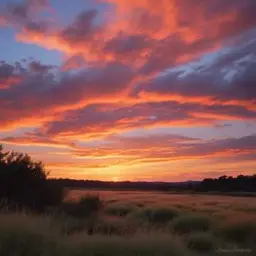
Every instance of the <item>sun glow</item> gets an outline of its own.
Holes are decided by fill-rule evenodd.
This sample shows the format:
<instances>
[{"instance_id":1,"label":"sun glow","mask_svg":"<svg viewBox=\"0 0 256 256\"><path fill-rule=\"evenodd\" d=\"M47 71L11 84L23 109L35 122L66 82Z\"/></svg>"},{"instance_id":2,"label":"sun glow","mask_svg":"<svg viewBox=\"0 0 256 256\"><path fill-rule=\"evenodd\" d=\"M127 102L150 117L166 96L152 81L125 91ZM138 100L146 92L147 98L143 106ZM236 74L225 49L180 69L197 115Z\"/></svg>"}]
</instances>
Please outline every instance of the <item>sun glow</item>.
<instances>
[{"instance_id":1,"label":"sun glow","mask_svg":"<svg viewBox=\"0 0 256 256\"><path fill-rule=\"evenodd\" d=\"M120 181L120 177L113 177L112 180L114 182L119 182Z\"/></svg>"}]
</instances>

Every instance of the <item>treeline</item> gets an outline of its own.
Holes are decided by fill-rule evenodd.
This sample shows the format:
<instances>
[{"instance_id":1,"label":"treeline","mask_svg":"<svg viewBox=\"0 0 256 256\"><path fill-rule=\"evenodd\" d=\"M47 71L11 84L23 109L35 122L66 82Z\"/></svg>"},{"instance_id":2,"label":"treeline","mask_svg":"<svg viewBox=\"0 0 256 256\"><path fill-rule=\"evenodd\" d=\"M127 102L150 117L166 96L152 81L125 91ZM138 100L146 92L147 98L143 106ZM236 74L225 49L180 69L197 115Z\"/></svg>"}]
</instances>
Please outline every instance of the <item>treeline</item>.
<instances>
[{"instance_id":1,"label":"treeline","mask_svg":"<svg viewBox=\"0 0 256 256\"><path fill-rule=\"evenodd\" d=\"M92 189L115 190L130 190L153 191L172 191L170 190L176 191L189 190L195 189L200 182L196 181L176 182L145 182L141 181L141 182L124 181L116 182L108 181L86 180L64 179L51 179L52 184L58 184L64 187L75 189Z\"/></svg>"},{"instance_id":2,"label":"treeline","mask_svg":"<svg viewBox=\"0 0 256 256\"><path fill-rule=\"evenodd\" d=\"M207 178L202 181L171 182L132 182L128 181L116 182L110 182L87 180L61 179L52 179L51 182L55 184L58 184L64 187L76 189L92 189L115 190L130 190L153 191L170 191L183 192L181 191L189 192L187 191L196 192L256 192L256 175L248 176L240 175L236 177L221 176L221 177L215 179L211 179Z\"/></svg>"},{"instance_id":3,"label":"treeline","mask_svg":"<svg viewBox=\"0 0 256 256\"><path fill-rule=\"evenodd\" d=\"M197 190L205 192L205 191L209 191L230 192L235 192L233 191L242 192L256 192L256 174L255 174L251 176L240 175L234 178L226 175L220 177L215 179L212 179L208 178L203 180L198 186Z\"/></svg>"}]
</instances>

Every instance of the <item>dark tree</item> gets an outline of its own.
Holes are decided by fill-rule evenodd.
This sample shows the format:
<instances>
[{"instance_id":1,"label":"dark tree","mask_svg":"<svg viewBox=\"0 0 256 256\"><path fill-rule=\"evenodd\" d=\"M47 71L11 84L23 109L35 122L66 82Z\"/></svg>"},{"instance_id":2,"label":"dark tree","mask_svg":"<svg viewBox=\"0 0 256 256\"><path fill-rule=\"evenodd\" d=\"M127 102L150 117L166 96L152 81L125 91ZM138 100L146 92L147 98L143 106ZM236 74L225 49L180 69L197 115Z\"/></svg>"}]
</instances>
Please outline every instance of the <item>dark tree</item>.
<instances>
[{"instance_id":1,"label":"dark tree","mask_svg":"<svg viewBox=\"0 0 256 256\"><path fill-rule=\"evenodd\" d=\"M205 179L199 184L198 189L200 191L209 191L230 192L256 192L256 175L248 176L242 175L238 175L240 176L234 177L222 176L218 178L214 179Z\"/></svg>"},{"instance_id":2,"label":"dark tree","mask_svg":"<svg viewBox=\"0 0 256 256\"><path fill-rule=\"evenodd\" d=\"M63 191L61 187L51 183L47 179L47 174L44 169L42 162L35 162L26 154L11 152L3 152L3 148L0 144L0 198L8 203L8 207L14 207L17 209L27 208L39 211L45 210L49 206L53 206L61 202L63 197Z\"/></svg>"}]
</instances>

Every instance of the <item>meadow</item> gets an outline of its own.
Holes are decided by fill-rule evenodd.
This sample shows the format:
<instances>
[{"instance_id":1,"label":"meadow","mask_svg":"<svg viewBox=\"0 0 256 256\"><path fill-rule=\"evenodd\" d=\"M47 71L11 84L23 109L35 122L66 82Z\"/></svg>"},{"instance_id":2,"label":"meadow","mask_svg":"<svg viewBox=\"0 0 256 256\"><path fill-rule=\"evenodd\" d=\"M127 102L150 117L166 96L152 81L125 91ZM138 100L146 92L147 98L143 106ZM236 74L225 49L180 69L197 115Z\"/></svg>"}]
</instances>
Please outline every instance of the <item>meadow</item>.
<instances>
[{"instance_id":1,"label":"meadow","mask_svg":"<svg viewBox=\"0 0 256 256\"><path fill-rule=\"evenodd\" d=\"M255 197L238 197L213 195L181 194L157 192L124 191L70 190L66 196L65 209L78 209L74 211L52 211L39 215L31 214L25 211L17 213L0 213L0 255L9 256L74 256L92 255L90 256L129 255L171 255L175 256L204 255L256 255L256 202ZM98 211L92 215L84 217L83 213L89 202L92 206L95 202L100 202L101 206ZM84 200L85 204L79 204Z\"/></svg>"}]
</instances>

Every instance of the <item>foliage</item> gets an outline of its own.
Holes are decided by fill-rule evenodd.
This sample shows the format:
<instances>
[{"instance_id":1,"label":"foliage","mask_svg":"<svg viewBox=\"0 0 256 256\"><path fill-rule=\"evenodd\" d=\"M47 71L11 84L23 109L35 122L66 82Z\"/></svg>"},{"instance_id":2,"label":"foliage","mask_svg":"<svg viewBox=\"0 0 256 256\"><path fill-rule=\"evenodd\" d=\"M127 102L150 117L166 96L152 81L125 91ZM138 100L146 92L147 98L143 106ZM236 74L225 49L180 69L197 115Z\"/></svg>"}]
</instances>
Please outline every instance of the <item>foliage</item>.
<instances>
[{"instance_id":1,"label":"foliage","mask_svg":"<svg viewBox=\"0 0 256 256\"><path fill-rule=\"evenodd\" d=\"M47 180L47 174L44 169L42 162L34 162L29 156L25 154L13 152L3 152L3 148L0 144L0 198L4 199L10 208L15 207L15 209L27 208L40 211L45 210L46 207L58 204L63 200L63 189L57 184L53 184Z\"/></svg>"},{"instance_id":2,"label":"foliage","mask_svg":"<svg viewBox=\"0 0 256 256\"><path fill-rule=\"evenodd\" d=\"M132 205L124 204L114 204L107 206L104 211L106 214L110 215L123 217L132 212L137 209L136 208L136 207Z\"/></svg>"},{"instance_id":3,"label":"foliage","mask_svg":"<svg viewBox=\"0 0 256 256\"><path fill-rule=\"evenodd\" d=\"M255 192L256 192L256 175L248 176L240 175L235 178L229 176L229 177L224 175L216 179L212 179L208 178L203 180L198 187L197 190L202 191L218 191L225 192L234 191Z\"/></svg>"},{"instance_id":4,"label":"foliage","mask_svg":"<svg viewBox=\"0 0 256 256\"><path fill-rule=\"evenodd\" d=\"M214 247L214 238L208 234L204 233L193 233L195 234L191 234L186 240L187 247L192 250L200 252L206 252L211 251Z\"/></svg>"},{"instance_id":5,"label":"foliage","mask_svg":"<svg viewBox=\"0 0 256 256\"><path fill-rule=\"evenodd\" d=\"M178 213L176 209L168 208L156 208L158 209L154 209L151 214L151 222L158 223L165 223L172 220L178 216Z\"/></svg>"},{"instance_id":6,"label":"foliage","mask_svg":"<svg viewBox=\"0 0 256 256\"><path fill-rule=\"evenodd\" d=\"M142 208L144 209L140 209L133 214L133 217L143 221L148 222L152 224L162 224L171 221L178 216L178 212L176 209L170 208Z\"/></svg>"},{"instance_id":7,"label":"foliage","mask_svg":"<svg viewBox=\"0 0 256 256\"><path fill-rule=\"evenodd\" d=\"M88 223L86 218L86 220L63 215L56 215L54 219L54 223L59 230L62 235L70 235L82 232L88 229Z\"/></svg>"},{"instance_id":8,"label":"foliage","mask_svg":"<svg viewBox=\"0 0 256 256\"><path fill-rule=\"evenodd\" d=\"M101 208L102 210L103 204L103 203L98 195L92 195L88 194L80 199L78 202L68 201L70 202L64 202L61 207L61 211L64 213L73 217L80 218L89 217L94 215L98 213Z\"/></svg>"},{"instance_id":9,"label":"foliage","mask_svg":"<svg viewBox=\"0 0 256 256\"><path fill-rule=\"evenodd\" d=\"M119 236L121 236L128 233L128 226L126 222L122 219L118 218L115 218L111 219L103 219L99 221L96 225L94 229L94 234L98 234L110 236L114 235Z\"/></svg>"},{"instance_id":10,"label":"foliage","mask_svg":"<svg viewBox=\"0 0 256 256\"><path fill-rule=\"evenodd\" d=\"M171 227L175 233L188 233L193 232L208 231L210 228L210 220L209 218L205 216L193 215L187 215L185 216L181 216L175 219L173 223L172 222Z\"/></svg>"},{"instance_id":11,"label":"foliage","mask_svg":"<svg viewBox=\"0 0 256 256\"><path fill-rule=\"evenodd\" d=\"M240 221L233 223L228 223L225 225L217 229L217 234L222 237L228 240L238 243L256 243L256 223L251 221Z\"/></svg>"}]
</instances>

